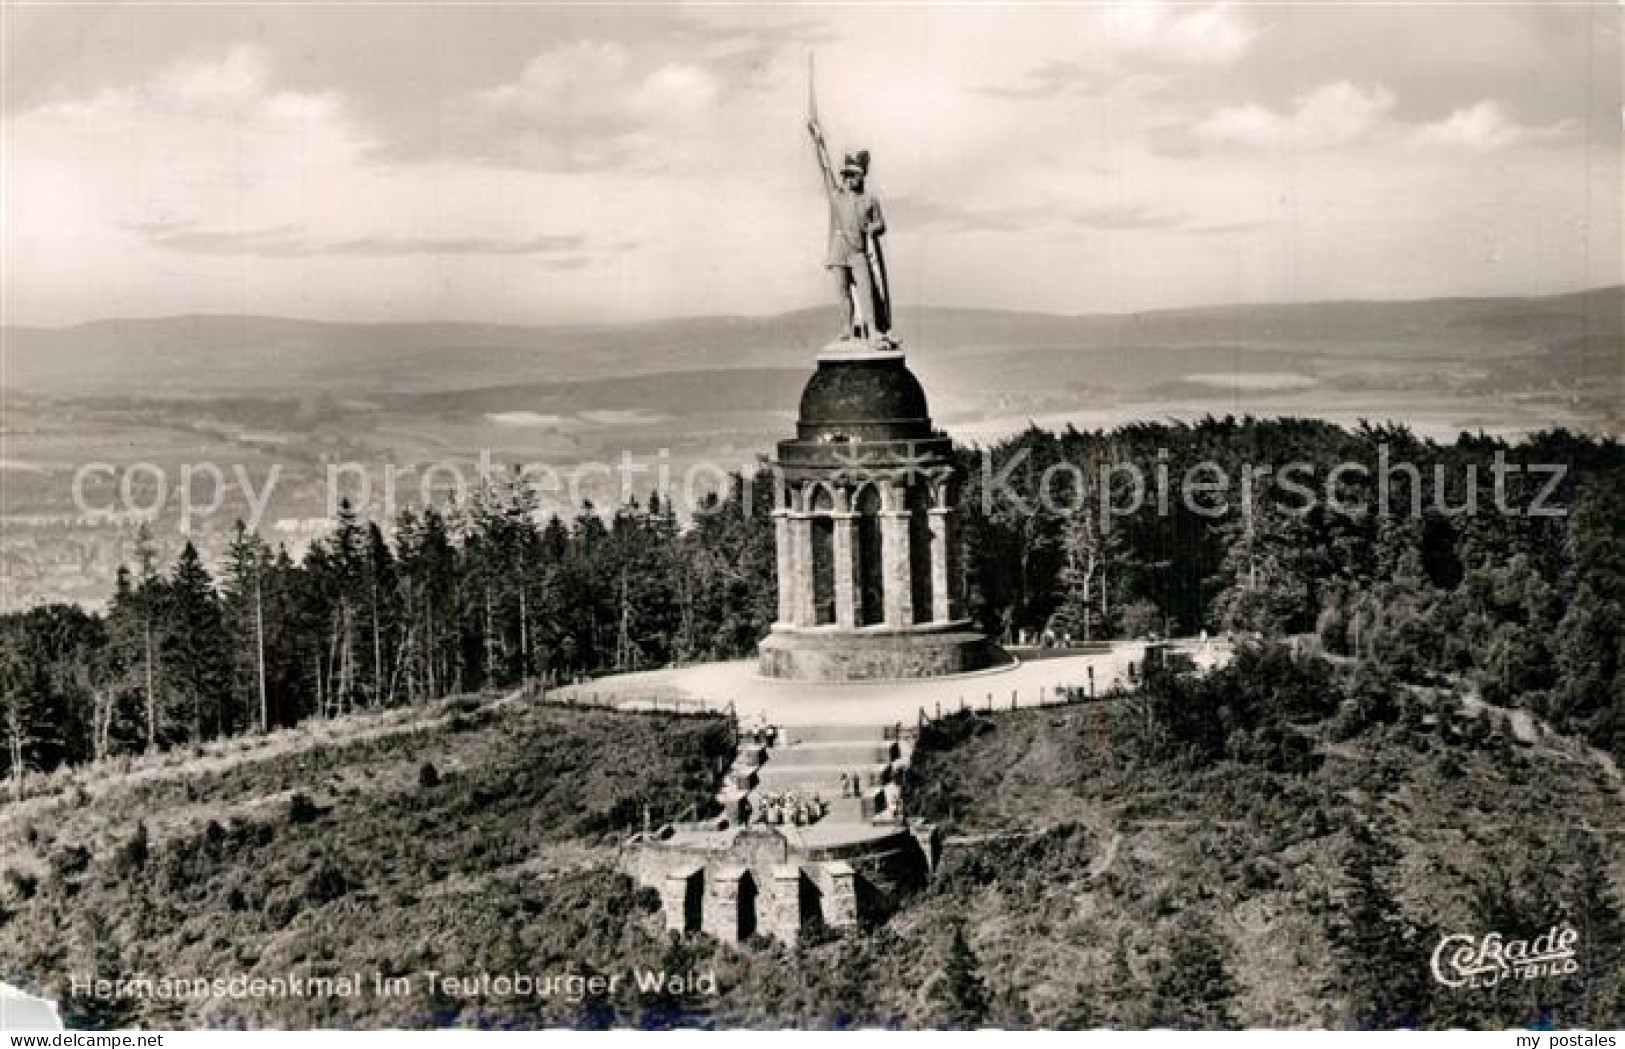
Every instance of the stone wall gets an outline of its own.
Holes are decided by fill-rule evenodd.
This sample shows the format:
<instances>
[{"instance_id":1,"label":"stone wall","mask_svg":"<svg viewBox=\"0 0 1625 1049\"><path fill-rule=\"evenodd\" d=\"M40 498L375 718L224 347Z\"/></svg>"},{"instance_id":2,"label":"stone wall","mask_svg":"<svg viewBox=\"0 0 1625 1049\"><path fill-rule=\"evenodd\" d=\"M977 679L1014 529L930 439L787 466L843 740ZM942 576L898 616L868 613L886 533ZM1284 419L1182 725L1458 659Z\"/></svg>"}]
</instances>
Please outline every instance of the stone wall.
<instances>
[{"instance_id":1,"label":"stone wall","mask_svg":"<svg viewBox=\"0 0 1625 1049\"><path fill-rule=\"evenodd\" d=\"M634 839L623 853L622 866L637 882L660 892L665 928L674 932L704 932L724 942L737 942L756 931L793 944L809 920L837 929L880 920L895 910L903 896L924 886L934 866L935 831L927 825L915 824L875 839L822 849L798 849L772 828L753 827L692 840L685 845L670 841Z\"/></svg>"},{"instance_id":2,"label":"stone wall","mask_svg":"<svg viewBox=\"0 0 1625 1049\"><path fill-rule=\"evenodd\" d=\"M994 663L995 648L986 636L971 631L901 633L843 634L837 638L810 632L775 631L760 643L759 671L766 677L830 681L908 679L945 676L983 668Z\"/></svg>"},{"instance_id":3,"label":"stone wall","mask_svg":"<svg viewBox=\"0 0 1625 1049\"><path fill-rule=\"evenodd\" d=\"M864 923L880 922L898 909L903 899L927 885L934 867L934 858L922 845L921 836L905 827L893 835L877 841L808 851L809 866L827 867L833 864L845 865L851 872L857 920ZM935 832L928 826L920 833L935 841Z\"/></svg>"}]
</instances>

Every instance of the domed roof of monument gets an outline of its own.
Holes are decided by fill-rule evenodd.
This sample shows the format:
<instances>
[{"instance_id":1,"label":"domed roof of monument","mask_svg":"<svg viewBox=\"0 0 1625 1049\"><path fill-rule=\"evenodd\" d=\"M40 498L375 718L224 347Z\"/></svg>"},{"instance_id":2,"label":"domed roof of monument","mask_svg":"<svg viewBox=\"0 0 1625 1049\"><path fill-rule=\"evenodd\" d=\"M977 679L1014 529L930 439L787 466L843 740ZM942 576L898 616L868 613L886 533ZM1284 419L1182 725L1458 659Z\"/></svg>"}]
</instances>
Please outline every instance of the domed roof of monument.
<instances>
[{"instance_id":1,"label":"domed roof of monument","mask_svg":"<svg viewBox=\"0 0 1625 1049\"><path fill-rule=\"evenodd\" d=\"M898 424L898 436L913 436L924 424L929 430L929 414L925 392L919 382L900 359L885 361L850 361L822 362L804 389L800 405L800 421L803 426L858 424L868 429L877 425Z\"/></svg>"}]
</instances>

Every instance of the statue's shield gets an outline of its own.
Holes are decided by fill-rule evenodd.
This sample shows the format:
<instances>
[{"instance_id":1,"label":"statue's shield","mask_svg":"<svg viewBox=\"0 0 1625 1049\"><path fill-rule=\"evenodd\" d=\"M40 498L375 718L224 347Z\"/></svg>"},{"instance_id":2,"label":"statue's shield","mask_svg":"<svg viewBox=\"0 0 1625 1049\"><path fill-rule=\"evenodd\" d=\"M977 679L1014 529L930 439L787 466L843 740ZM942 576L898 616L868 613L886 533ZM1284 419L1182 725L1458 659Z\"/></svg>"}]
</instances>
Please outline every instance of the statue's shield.
<instances>
[{"instance_id":1,"label":"statue's shield","mask_svg":"<svg viewBox=\"0 0 1625 1049\"><path fill-rule=\"evenodd\" d=\"M867 258L874 290L874 324L877 333L891 332L892 320L890 314L890 294L886 268L883 252L879 238L872 236L865 237L867 248Z\"/></svg>"}]
</instances>

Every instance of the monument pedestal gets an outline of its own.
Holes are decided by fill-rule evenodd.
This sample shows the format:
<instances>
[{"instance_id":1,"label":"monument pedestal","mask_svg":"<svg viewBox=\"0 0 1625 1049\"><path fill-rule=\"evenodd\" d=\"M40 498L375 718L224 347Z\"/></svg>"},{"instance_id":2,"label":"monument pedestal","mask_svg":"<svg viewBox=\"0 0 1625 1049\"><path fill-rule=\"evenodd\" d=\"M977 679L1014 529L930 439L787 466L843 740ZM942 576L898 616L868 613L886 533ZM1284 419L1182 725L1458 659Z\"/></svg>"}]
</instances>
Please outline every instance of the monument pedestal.
<instances>
[{"instance_id":1,"label":"monument pedestal","mask_svg":"<svg viewBox=\"0 0 1625 1049\"><path fill-rule=\"evenodd\" d=\"M834 340L821 348L818 355L818 361L891 360L903 361L904 355L901 345L890 337L863 338L849 337Z\"/></svg>"},{"instance_id":2,"label":"monument pedestal","mask_svg":"<svg viewBox=\"0 0 1625 1049\"><path fill-rule=\"evenodd\" d=\"M851 630L832 628L800 629L778 626L760 643L759 669L766 677L816 681L857 681L922 678L963 673L988 667L995 661L996 647L967 620L945 623L928 623L897 629L882 626Z\"/></svg>"},{"instance_id":3,"label":"monument pedestal","mask_svg":"<svg viewBox=\"0 0 1625 1049\"><path fill-rule=\"evenodd\" d=\"M964 614L956 513L959 475L949 438L932 426L923 389L907 367L903 351L889 339L832 342L819 353L817 370L802 393L796 438L778 444L779 481L774 510L779 596L778 621L759 647L763 676L814 681L861 681L941 676L981 669L996 661L998 650Z\"/></svg>"}]
</instances>

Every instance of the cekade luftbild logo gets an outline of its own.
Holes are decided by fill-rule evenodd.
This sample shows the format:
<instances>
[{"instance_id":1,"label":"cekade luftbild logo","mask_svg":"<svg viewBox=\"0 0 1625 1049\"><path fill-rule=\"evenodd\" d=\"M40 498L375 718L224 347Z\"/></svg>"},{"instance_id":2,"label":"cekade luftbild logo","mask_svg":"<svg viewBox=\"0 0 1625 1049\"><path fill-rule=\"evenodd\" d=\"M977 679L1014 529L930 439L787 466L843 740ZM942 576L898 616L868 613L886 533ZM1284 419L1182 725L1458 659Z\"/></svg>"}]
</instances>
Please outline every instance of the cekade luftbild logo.
<instances>
[{"instance_id":1,"label":"cekade luftbild logo","mask_svg":"<svg viewBox=\"0 0 1625 1049\"><path fill-rule=\"evenodd\" d=\"M1472 987L1485 989L1506 981L1565 975L1578 971L1576 946L1579 936L1577 929L1565 925L1553 927L1533 940L1506 940L1500 933L1492 932L1480 938L1470 934L1447 935L1436 947L1431 960L1432 973L1438 982L1452 988Z\"/></svg>"}]
</instances>

